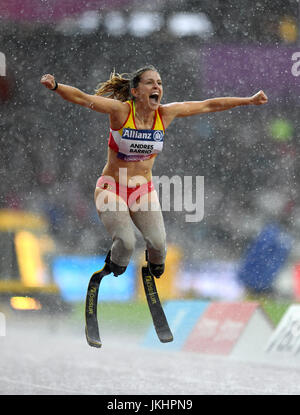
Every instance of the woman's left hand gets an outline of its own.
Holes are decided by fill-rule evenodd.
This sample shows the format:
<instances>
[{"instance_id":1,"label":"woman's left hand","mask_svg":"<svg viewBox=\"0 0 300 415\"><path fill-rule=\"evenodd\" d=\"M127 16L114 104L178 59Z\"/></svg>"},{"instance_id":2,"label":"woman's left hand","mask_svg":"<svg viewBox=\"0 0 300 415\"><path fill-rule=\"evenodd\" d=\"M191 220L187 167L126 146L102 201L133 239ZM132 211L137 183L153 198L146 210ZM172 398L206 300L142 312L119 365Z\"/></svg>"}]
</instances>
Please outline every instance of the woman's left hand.
<instances>
[{"instance_id":1,"label":"woman's left hand","mask_svg":"<svg viewBox=\"0 0 300 415\"><path fill-rule=\"evenodd\" d=\"M251 97L251 103L254 105L260 105L264 104L268 102L268 99L265 93L261 90L260 91Z\"/></svg>"}]
</instances>

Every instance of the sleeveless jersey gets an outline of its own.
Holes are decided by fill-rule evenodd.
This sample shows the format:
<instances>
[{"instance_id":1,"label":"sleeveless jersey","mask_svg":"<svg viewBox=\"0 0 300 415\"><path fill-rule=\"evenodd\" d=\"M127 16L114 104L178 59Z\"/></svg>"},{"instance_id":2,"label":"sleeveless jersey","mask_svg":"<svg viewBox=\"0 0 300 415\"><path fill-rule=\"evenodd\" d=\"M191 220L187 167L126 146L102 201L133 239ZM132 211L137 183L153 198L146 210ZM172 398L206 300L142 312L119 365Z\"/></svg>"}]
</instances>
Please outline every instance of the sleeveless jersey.
<instances>
[{"instance_id":1,"label":"sleeveless jersey","mask_svg":"<svg viewBox=\"0 0 300 415\"><path fill-rule=\"evenodd\" d=\"M162 151L163 147L164 132L165 132L159 109L155 111L155 116L153 125L151 130L141 130L136 127L134 115L134 105L133 101L125 101L130 105L130 109L128 117L123 126L118 130L114 130L110 127L109 146L110 148L118 153L118 158L119 158L125 161L141 161L149 159Z\"/></svg>"}]
</instances>

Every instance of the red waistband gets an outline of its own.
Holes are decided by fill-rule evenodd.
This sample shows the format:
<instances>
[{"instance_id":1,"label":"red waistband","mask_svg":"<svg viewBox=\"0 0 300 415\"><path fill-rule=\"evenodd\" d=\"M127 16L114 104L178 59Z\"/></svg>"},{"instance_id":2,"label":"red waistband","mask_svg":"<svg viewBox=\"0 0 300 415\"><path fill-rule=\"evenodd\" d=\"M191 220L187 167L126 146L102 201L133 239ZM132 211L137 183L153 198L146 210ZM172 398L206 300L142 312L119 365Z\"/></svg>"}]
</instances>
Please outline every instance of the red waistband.
<instances>
[{"instance_id":1,"label":"red waistband","mask_svg":"<svg viewBox=\"0 0 300 415\"><path fill-rule=\"evenodd\" d=\"M99 188L110 191L123 198L122 199L126 202L129 207L139 200L140 197L151 192L155 189L152 180L146 183L133 187L129 187L116 182L112 179L104 176L102 176L97 179L96 187Z\"/></svg>"}]
</instances>

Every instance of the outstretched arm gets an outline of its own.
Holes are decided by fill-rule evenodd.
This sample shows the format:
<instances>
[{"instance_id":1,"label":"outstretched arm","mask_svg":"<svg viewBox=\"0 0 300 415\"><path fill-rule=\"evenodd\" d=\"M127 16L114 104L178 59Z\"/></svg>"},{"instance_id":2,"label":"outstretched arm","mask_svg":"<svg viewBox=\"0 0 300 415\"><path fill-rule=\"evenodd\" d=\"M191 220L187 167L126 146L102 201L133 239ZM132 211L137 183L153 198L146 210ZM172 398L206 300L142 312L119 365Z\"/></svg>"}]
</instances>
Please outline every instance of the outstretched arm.
<instances>
[{"instance_id":1,"label":"outstretched arm","mask_svg":"<svg viewBox=\"0 0 300 415\"><path fill-rule=\"evenodd\" d=\"M43 75L40 82L47 88L53 90L58 94L64 99L70 102L87 107L99 112L104 113L113 114L114 112L118 112L126 114L128 111L128 106L121 102L116 100L95 95L91 95L84 92L77 88L59 83L57 83L53 75L47 74Z\"/></svg>"},{"instance_id":2,"label":"outstretched arm","mask_svg":"<svg viewBox=\"0 0 300 415\"><path fill-rule=\"evenodd\" d=\"M162 112L163 116L166 121L166 124L169 124L174 118L179 117L184 117L203 113L223 111L239 106L246 105L261 105L267 103L268 99L263 91L260 91L251 97L229 97L215 98L209 99L202 101L192 101L173 103L167 104L162 106Z\"/></svg>"}]
</instances>

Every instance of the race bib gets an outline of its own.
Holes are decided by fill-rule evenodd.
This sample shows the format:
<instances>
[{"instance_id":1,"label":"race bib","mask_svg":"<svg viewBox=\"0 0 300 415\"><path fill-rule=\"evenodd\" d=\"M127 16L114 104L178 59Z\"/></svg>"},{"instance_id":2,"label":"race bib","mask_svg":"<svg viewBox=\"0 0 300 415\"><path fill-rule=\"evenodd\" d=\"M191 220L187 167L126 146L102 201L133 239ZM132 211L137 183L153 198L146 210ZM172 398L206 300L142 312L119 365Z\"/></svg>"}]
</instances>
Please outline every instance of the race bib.
<instances>
[{"instance_id":1,"label":"race bib","mask_svg":"<svg viewBox=\"0 0 300 415\"><path fill-rule=\"evenodd\" d=\"M157 154L161 152L163 148L163 144L164 132L161 130L138 130L134 129L124 128L123 131L119 146L119 153L128 156L133 156L138 155L145 156L149 156L153 154Z\"/></svg>"}]
</instances>

